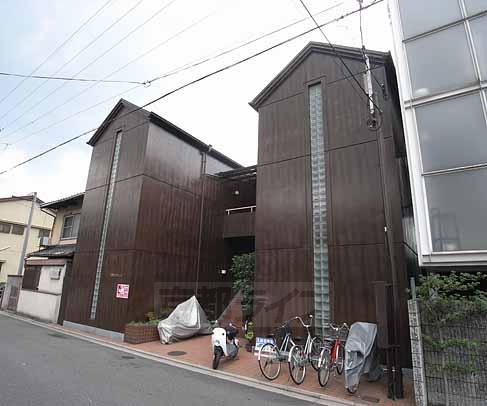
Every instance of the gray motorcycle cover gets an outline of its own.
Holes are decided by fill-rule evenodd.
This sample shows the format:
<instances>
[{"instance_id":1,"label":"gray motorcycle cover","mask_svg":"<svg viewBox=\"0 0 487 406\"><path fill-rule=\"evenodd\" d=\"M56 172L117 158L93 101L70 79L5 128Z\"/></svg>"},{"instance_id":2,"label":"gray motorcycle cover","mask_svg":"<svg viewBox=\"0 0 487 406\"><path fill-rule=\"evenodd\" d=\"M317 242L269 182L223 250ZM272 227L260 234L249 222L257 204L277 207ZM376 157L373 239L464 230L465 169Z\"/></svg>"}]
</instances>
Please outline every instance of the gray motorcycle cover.
<instances>
[{"instance_id":1,"label":"gray motorcycle cover","mask_svg":"<svg viewBox=\"0 0 487 406\"><path fill-rule=\"evenodd\" d=\"M191 337L198 334L211 334L212 330L210 322L209 322L205 313L195 296L192 296L191 298L179 304L169 316L168 318L161 320L158 324L158 330L161 342L161 343L166 344L183 339Z\"/></svg>"},{"instance_id":2,"label":"gray motorcycle cover","mask_svg":"<svg viewBox=\"0 0 487 406\"><path fill-rule=\"evenodd\" d=\"M372 371L377 367L376 350L376 345L375 343L377 331L377 324L362 322L357 322L352 324L345 346L345 387L350 388L359 383L361 375Z\"/></svg>"}]
</instances>

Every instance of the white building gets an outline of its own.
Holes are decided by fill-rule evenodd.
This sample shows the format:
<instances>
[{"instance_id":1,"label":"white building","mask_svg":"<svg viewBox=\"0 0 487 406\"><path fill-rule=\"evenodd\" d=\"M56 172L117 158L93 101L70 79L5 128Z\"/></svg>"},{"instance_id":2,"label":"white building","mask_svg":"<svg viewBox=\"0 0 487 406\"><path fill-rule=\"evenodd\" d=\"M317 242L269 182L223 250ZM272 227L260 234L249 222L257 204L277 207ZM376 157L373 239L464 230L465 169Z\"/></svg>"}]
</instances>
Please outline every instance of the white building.
<instances>
[{"instance_id":1,"label":"white building","mask_svg":"<svg viewBox=\"0 0 487 406\"><path fill-rule=\"evenodd\" d=\"M398 76L408 154L409 171L412 189L419 265L487 265L487 13L487 0L389 0L389 4L395 45L394 54Z\"/></svg>"}]
</instances>

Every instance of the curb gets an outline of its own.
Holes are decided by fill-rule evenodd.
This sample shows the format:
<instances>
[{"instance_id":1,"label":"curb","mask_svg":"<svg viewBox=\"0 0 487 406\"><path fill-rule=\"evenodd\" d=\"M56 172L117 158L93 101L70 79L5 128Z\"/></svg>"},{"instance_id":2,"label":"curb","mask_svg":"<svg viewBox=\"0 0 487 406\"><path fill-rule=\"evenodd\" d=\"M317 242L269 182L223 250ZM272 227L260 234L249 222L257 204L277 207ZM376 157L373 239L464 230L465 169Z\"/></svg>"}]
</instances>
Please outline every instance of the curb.
<instances>
[{"instance_id":1,"label":"curb","mask_svg":"<svg viewBox=\"0 0 487 406\"><path fill-rule=\"evenodd\" d=\"M279 394L301 400L318 404L330 406L363 406L368 404L356 401L358 400L351 401L288 386L287 385L271 383L223 371L215 370L203 366L192 364L186 361L179 360L141 350L130 348L124 345L106 341L90 336L85 335L81 333L64 330L61 326L56 326L24 317L8 312L0 311L0 315L53 331L61 332L66 335L109 348L134 355L171 366L177 367L235 383Z\"/></svg>"}]
</instances>

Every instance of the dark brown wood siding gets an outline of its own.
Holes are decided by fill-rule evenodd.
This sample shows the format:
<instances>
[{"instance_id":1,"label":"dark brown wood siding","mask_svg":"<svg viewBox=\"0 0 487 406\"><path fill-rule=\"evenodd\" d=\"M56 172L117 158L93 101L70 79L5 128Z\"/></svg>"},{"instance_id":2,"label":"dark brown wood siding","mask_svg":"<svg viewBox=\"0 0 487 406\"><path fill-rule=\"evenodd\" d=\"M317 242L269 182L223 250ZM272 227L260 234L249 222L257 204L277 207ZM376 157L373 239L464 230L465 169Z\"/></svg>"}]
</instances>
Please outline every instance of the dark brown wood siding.
<instances>
[{"instance_id":1,"label":"dark brown wood siding","mask_svg":"<svg viewBox=\"0 0 487 406\"><path fill-rule=\"evenodd\" d=\"M312 237L310 143L307 91L310 84L321 83L324 91L325 154L327 178L327 194L330 295L332 318L335 322L376 321L373 282L381 280L392 282L392 272L385 237L386 215L384 202L388 201L392 212L387 224L393 235L393 250L399 276L398 281L401 300L401 332L406 348L408 334L404 293L407 286L402 226L400 181L398 160L402 153L401 139L400 127L397 100L391 96L391 84L395 86L395 78L386 77L386 60L374 64L374 74L380 82L385 83L387 95L374 83L377 102L385 113L380 131L371 131L367 128L368 110L366 98L356 84L344 78L344 68L335 56L313 51L259 104L259 144L257 189L256 236L257 268L255 286L259 296L255 306L256 324L263 332L296 315L305 315L313 312L313 256ZM347 65L356 73L365 68L361 60L345 58ZM383 141L383 158L379 151Z\"/></svg>"},{"instance_id":2,"label":"dark brown wood siding","mask_svg":"<svg viewBox=\"0 0 487 406\"><path fill-rule=\"evenodd\" d=\"M228 303L230 292L228 281L222 281L220 271L224 265L223 219L227 202L232 201L229 185L225 186L218 178L202 174L202 152L169 132L148 121L145 112L141 111L108 125L94 145L81 221L77 252L75 257L66 314L66 320L110 330L123 332L125 324L132 320L142 320L147 312L174 305L195 293L196 280L199 280L198 299L213 318ZM113 156L115 133L121 129L123 135L106 242L96 320L89 319L110 170ZM207 174L225 171L233 168L208 155ZM199 272L197 271L201 200L203 189L204 194L201 254ZM115 295L117 283L130 284L129 299L118 299ZM119 116L126 113L127 107L118 112Z\"/></svg>"}]
</instances>

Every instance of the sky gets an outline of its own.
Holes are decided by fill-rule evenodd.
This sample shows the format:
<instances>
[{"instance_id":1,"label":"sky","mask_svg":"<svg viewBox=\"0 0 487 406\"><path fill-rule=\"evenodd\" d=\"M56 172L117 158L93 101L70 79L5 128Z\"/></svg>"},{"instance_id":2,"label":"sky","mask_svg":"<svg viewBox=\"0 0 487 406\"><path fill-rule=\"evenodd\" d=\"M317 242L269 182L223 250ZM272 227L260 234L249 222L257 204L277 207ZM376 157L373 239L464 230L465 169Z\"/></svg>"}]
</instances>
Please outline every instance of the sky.
<instances>
[{"instance_id":1,"label":"sky","mask_svg":"<svg viewBox=\"0 0 487 406\"><path fill-rule=\"evenodd\" d=\"M35 75L73 77L144 82L191 63L202 60L299 20L306 19L282 31L198 66L159 80L148 86L120 83L85 83L21 78L0 76L0 172L57 144L99 125L121 97L137 105L141 105L181 85L313 27L313 23L298 0L73 0L41 2L37 0L1 0L0 10L3 20L0 30L0 72L30 74L42 63ZM231 69L200 82L147 107L243 165L256 164L258 115L248 104L309 41L324 41L321 32L315 31ZM85 144L91 136L87 135L27 164L0 176L0 197L37 192L41 200L48 201L84 191L92 148ZM362 17L365 44L367 48L384 51L391 50L392 42L386 0L364 11ZM355 15L324 27L327 36L334 44L360 46L359 16ZM306 4L313 14L328 10L315 16L319 23L327 22L358 7L358 0L307 0ZM100 9L102 10L78 31L80 26ZM374 0L364 0L364 6Z\"/></svg>"}]
</instances>

